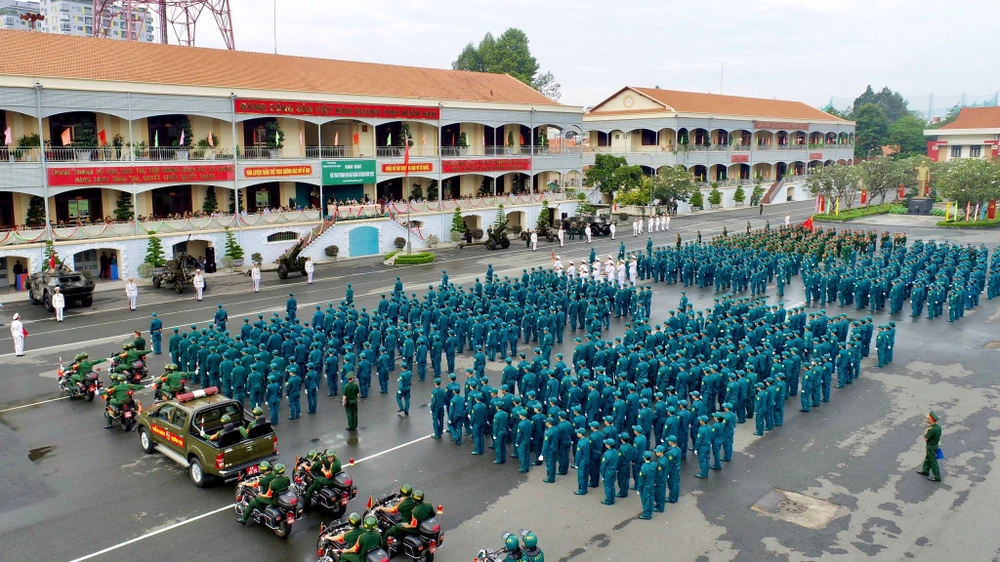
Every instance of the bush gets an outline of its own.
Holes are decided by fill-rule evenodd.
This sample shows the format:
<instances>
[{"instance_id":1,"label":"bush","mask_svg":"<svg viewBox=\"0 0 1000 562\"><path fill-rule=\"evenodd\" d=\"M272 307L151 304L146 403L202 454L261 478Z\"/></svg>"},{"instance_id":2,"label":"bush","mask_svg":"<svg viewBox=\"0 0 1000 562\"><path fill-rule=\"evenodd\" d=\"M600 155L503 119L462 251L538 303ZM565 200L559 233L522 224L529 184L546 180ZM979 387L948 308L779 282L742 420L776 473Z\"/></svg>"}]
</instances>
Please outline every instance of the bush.
<instances>
[{"instance_id":1,"label":"bush","mask_svg":"<svg viewBox=\"0 0 1000 562\"><path fill-rule=\"evenodd\" d=\"M627 221L629 217L629 215L625 213L619 213L618 216L619 221L623 223Z\"/></svg>"},{"instance_id":2,"label":"bush","mask_svg":"<svg viewBox=\"0 0 1000 562\"><path fill-rule=\"evenodd\" d=\"M952 220L946 221L941 221L935 224L940 227L953 228L988 228L1000 226L1000 219L985 219L987 220L971 221L956 221Z\"/></svg>"},{"instance_id":3,"label":"bush","mask_svg":"<svg viewBox=\"0 0 1000 562\"><path fill-rule=\"evenodd\" d=\"M459 242L463 237L463 233L452 230L450 233L450 238L451 242Z\"/></svg>"},{"instance_id":4,"label":"bush","mask_svg":"<svg viewBox=\"0 0 1000 562\"><path fill-rule=\"evenodd\" d=\"M383 259L387 260L395 256L397 256L394 263L397 265L418 265L432 263L435 259L435 254L428 252L421 252L410 254L402 254L399 252L392 252L385 255Z\"/></svg>"},{"instance_id":5,"label":"bush","mask_svg":"<svg viewBox=\"0 0 1000 562\"><path fill-rule=\"evenodd\" d=\"M483 239L484 235L484 230L480 228L476 228L471 231L472 239L474 241L478 241Z\"/></svg>"},{"instance_id":6,"label":"bush","mask_svg":"<svg viewBox=\"0 0 1000 562\"><path fill-rule=\"evenodd\" d=\"M703 196L700 190L696 190L689 199L688 203L692 208L697 207L703 207L704 203Z\"/></svg>"},{"instance_id":7,"label":"bush","mask_svg":"<svg viewBox=\"0 0 1000 562\"><path fill-rule=\"evenodd\" d=\"M262 263L262 255L258 252L256 252L252 254L251 258L254 263L258 263L258 264Z\"/></svg>"},{"instance_id":8,"label":"bush","mask_svg":"<svg viewBox=\"0 0 1000 562\"><path fill-rule=\"evenodd\" d=\"M405 247L406 245L406 239L402 237L396 237L393 242L393 244L396 248L401 249Z\"/></svg>"},{"instance_id":9,"label":"bush","mask_svg":"<svg viewBox=\"0 0 1000 562\"><path fill-rule=\"evenodd\" d=\"M709 194L708 198L709 202L712 206L716 206L721 205L722 201L722 193L715 184Z\"/></svg>"},{"instance_id":10,"label":"bush","mask_svg":"<svg viewBox=\"0 0 1000 562\"><path fill-rule=\"evenodd\" d=\"M147 279L152 277L153 271L156 267L154 265L147 262L141 263L138 268L138 275L142 278Z\"/></svg>"},{"instance_id":11,"label":"bush","mask_svg":"<svg viewBox=\"0 0 1000 562\"><path fill-rule=\"evenodd\" d=\"M220 259L220 263L224 270L230 270L232 267L234 258L232 258L229 256L224 256Z\"/></svg>"},{"instance_id":12,"label":"bush","mask_svg":"<svg viewBox=\"0 0 1000 562\"><path fill-rule=\"evenodd\" d=\"M746 196L745 190L742 185L738 185L733 195L734 202L741 203L745 202Z\"/></svg>"},{"instance_id":13,"label":"bush","mask_svg":"<svg viewBox=\"0 0 1000 562\"><path fill-rule=\"evenodd\" d=\"M936 208L932 208L930 214L933 216L938 216L942 217L946 216L946 212L944 209Z\"/></svg>"},{"instance_id":14,"label":"bush","mask_svg":"<svg viewBox=\"0 0 1000 562\"><path fill-rule=\"evenodd\" d=\"M336 258L339 252L339 247L335 245L332 245L325 247L324 252L326 256L332 258Z\"/></svg>"},{"instance_id":15,"label":"bush","mask_svg":"<svg viewBox=\"0 0 1000 562\"><path fill-rule=\"evenodd\" d=\"M440 243L440 239L435 235L431 234L425 240L429 247L435 247Z\"/></svg>"},{"instance_id":16,"label":"bush","mask_svg":"<svg viewBox=\"0 0 1000 562\"><path fill-rule=\"evenodd\" d=\"M813 216L813 221L822 221L841 222L863 217L891 213L893 208L899 208L905 210L905 206L893 203L894 204L875 205L867 207L862 207L846 210L842 210L838 216L833 214L817 214Z\"/></svg>"}]
</instances>

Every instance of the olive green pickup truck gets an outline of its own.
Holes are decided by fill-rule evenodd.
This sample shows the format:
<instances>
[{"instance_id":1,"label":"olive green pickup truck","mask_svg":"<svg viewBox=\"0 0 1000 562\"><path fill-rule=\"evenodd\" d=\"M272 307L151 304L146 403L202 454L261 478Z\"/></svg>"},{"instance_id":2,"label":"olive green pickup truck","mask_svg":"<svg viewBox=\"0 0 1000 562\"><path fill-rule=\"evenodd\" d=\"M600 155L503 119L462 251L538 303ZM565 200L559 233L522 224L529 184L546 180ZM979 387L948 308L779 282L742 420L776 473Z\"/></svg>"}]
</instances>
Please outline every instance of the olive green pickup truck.
<instances>
[{"instance_id":1,"label":"olive green pickup truck","mask_svg":"<svg viewBox=\"0 0 1000 562\"><path fill-rule=\"evenodd\" d=\"M175 399L157 402L140 413L137 420L140 444L145 453L157 451L188 469L191 480L200 488L215 480L230 481L236 479L240 472L263 461L276 462L278 458L278 439L269 423L258 424L249 429L245 439L239 429L248 427L250 420L245 418L242 402L220 395L215 387L178 394ZM230 415L234 427L226 432L221 421L222 415ZM219 432L216 441L209 438Z\"/></svg>"}]
</instances>

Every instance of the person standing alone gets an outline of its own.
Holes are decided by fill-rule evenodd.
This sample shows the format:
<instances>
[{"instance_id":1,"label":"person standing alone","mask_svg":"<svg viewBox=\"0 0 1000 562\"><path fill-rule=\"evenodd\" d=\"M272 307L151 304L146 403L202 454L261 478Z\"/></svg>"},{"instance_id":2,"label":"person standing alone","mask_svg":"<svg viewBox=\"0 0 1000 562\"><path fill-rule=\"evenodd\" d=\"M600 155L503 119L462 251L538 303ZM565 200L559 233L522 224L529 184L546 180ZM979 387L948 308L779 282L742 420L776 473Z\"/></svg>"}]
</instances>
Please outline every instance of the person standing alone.
<instances>
[{"instance_id":1,"label":"person standing alone","mask_svg":"<svg viewBox=\"0 0 1000 562\"><path fill-rule=\"evenodd\" d=\"M126 286L126 295L128 299L129 307L129 311L135 311L137 307L138 288L135 282L134 283L134 278L130 277Z\"/></svg>"},{"instance_id":2,"label":"person standing alone","mask_svg":"<svg viewBox=\"0 0 1000 562\"><path fill-rule=\"evenodd\" d=\"M65 297L60 291L59 287L54 287L54 293L51 299L51 303L56 315L56 322L63 322L64 317Z\"/></svg>"},{"instance_id":3,"label":"person standing alone","mask_svg":"<svg viewBox=\"0 0 1000 562\"><path fill-rule=\"evenodd\" d=\"M313 284L313 277L315 269L313 262L311 257L308 257L304 265L304 270L307 275L307 284Z\"/></svg>"},{"instance_id":4,"label":"person standing alone","mask_svg":"<svg viewBox=\"0 0 1000 562\"><path fill-rule=\"evenodd\" d=\"M261 277L261 273L259 265L255 262L251 270L251 276L253 287L253 292L258 294L259 290Z\"/></svg>"},{"instance_id":5,"label":"person standing alone","mask_svg":"<svg viewBox=\"0 0 1000 562\"><path fill-rule=\"evenodd\" d=\"M202 301L203 297L203 291L205 286L205 282L202 274L201 269L197 269L193 278L193 284L196 291L197 301Z\"/></svg>"},{"instance_id":6,"label":"person standing alone","mask_svg":"<svg viewBox=\"0 0 1000 562\"><path fill-rule=\"evenodd\" d=\"M18 313L15 313L12 318L10 329L14 343L16 356L20 357L24 355L24 342L27 332L24 328Z\"/></svg>"},{"instance_id":7,"label":"person standing alone","mask_svg":"<svg viewBox=\"0 0 1000 562\"><path fill-rule=\"evenodd\" d=\"M940 427L937 423L938 417L936 413L931 410L926 419L928 426L923 436L926 443L925 459L921 470L916 471L919 474L927 476L929 480L937 482L941 481L940 471L937 458L937 453L942 431Z\"/></svg>"}]
</instances>

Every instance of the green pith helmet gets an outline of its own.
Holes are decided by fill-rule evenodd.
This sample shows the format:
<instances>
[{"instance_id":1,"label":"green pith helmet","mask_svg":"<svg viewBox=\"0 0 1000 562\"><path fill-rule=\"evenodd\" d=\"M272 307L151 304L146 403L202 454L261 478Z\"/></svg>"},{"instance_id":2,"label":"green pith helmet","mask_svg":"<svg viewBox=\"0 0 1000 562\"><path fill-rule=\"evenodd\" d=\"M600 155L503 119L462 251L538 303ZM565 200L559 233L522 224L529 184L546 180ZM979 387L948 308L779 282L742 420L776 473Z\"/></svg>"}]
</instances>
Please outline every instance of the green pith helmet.
<instances>
[{"instance_id":1,"label":"green pith helmet","mask_svg":"<svg viewBox=\"0 0 1000 562\"><path fill-rule=\"evenodd\" d=\"M423 501L424 497L424 492L420 490L414 490L412 496L413 500L417 503L421 503Z\"/></svg>"},{"instance_id":2,"label":"green pith helmet","mask_svg":"<svg viewBox=\"0 0 1000 562\"><path fill-rule=\"evenodd\" d=\"M267 461L262 461L258 466L258 468L261 474L265 474L271 470L271 464Z\"/></svg>"},{"instance_id":3,"label":"green pith helmet","mask_svg":"<svg viewBox=\"0 0 1000 562\"><path fill-rule=\"evenodd\" d=\"M331 448L325 449L324 456L328 457L332 457L336 458L336 451Z\"/></svg>"},{"instance_id":4,"label":"green pith helmet","mask_svg":"<svg viewBox=\"0 0 1000 562\"><path fill-rule=\"evenodd\" d=\"M176 364L172 363L167 363L164 367L165 372L175 372L178 370L178 366Z\"/></svg>"},{"instance_id":5,"label":"green pith helmet","mask_svg":"<svg viewBox=\"0 0 1000 562\"><path fill-rule=\"evenodd\" d=\"M505 533L505 549L509 552L515 552L519 549L520 545L518 538L514 534L510 533Z\"/></svg>"},{"instance_id":6,"label":"green pith helmet","mask_svg":"<svg viewBox=\"0 0 1000 562\"><path fill-rule=\"evenodd\" d=\"M377 519L373 516L369 516L364 519L364 523L363 523L365 531L374 531L377 527Z\"/></svg>"},{"instance_id":7,"label":"green pith helmet","mask_svg":"<svg viewBox=\"0 0 1000 562\"><path fill-rule=\"evenodd\" d=\"M410 496L412 493L412 488L409 484L405 484L401 486L400 490L400 494L405 497Z\"/></svg>"},{"instance_id":8,"label":"green pith helmet","mask_svg":"<svg viewBox=\"0 0 1000 562\"><path fill-rule=\"evenodd\" d=\"M78 361L83 360L88 358L88 354L86 352L82 352L73 357L75 361Z\"/></svg>"},{"instance_id":9,"label":"green pith helmet","mask_svg":"<svg viewBox=\"0 0 1000 562\"><path fill-rule=\"evenodd\" d=\"M525 548L530 550L536 548L537 544L537 538L534 533L527 531L523 534L523 543Z\"/></svg>"},{"instance_id":10,"label":"green pith helmet","mask_svg":"<svg viewBox=\"0 0 1000 562\"><path fill-rule=\"evenodd\" d=\"M221 417L220 420L222 424L227 424L231 423L231 419L230 415L226 414Z\"/></svg>"},{"instance_id":11,"label":"green pith helmet","mask_svg":"<svg viewBox=\"0 0 1000 562\"><path fill-rule=\"evenodd\" d=\"M274 465L273 470L275 474L280 475L284 474L285 470L285 466L281 463L278 463Z\"/></svg>"},{"instance_id":12,"label":"green pith helmet","mask_svg":"<svg viewBox=\"0 0 1000 562\"><path fill-rule=\"evenodd\" d=\"M258 406L253 408L252 412L254 416L259 416L263 415L263 409Z\"/></svg>"},{"instance_id":13,"label":"green pith helmet","mask_svg":"<svg viewBox=\"0 0 1000 562\"><path fill-rule=\"evenodd\" d=\"M361 515L356 512L352 512L348 517L348 521L351 526L356 528L361 525L362 521Z\"/></svg>"},{"instance_id":14,"label":"green pith helmet","mask_svg":"<svg viewBox=\"0 0 1000 562\"><path fill-rule=\"evenodd\" d=\"M319 456L319 452L314 449L308 452L306 456L306 459L313 461Z\"/></svg>"}]
</instances>

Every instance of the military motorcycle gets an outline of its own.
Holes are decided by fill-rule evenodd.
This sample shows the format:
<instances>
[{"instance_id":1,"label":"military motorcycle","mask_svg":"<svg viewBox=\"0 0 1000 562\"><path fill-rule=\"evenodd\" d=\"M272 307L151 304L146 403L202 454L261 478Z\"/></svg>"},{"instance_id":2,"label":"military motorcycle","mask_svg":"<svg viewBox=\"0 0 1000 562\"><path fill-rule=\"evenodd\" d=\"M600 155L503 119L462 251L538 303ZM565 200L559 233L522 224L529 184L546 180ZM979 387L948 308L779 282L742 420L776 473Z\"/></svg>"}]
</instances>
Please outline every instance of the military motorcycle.
<instances>
[{"instance_id":1,"label":"military motorcycle","mask_svg":"<svg viewBox=\"0 0 1000 562\"><path fill-rule=\"evenodd\" d=\"M352 479L346 472L342 471L333 476L333 486L325 486L313 494L312 504L317 505L331 512L334 517L341 517L346 511L349 501L357 496L357 488ZM300 497L304 498L306 490L314 483L315 477L297 457L295 470L293 474L292 487Z\"/></svg>"},{"instance_id":2,"label":"military motorcycle","mask_svg":"<svg viewBox=\"0 0 1000 562\"><path fill-rule=\"evenodd\" d=\"M319 530L319 535L317 547L318 562L341 562L341 551L352 546L340 541L333 541L325 538L329 535L339 535L348 531L352 528L346 517L332 522L328 526L321 524ZM365 562L389 562L389 554L383 549L379 547L371 550L364 555Z\"/></svg>"},{"instance_id":3,"label":"military motorcycle","mask_svg":"<svg viewBox=\"0 0 1000 562\"><path fill-rule=\"evenodd\" d=\"M256 523L264 526L273 531L276 536L285 539L291 534L295 521L302 518L304 514L303 502L301 497L295 493L294 488L280 494L273 505L266 506L263 511L255 508L251 513L250 518ZM234 507L237 516L241 516L247 505L256 498L258 491L254 488L246 486L237 486ZM254 481L260 477L256 466L250 466L240 477L240 482L249 482Z\"/></svg>"},{"instance_id":4,"label":"military motorcycle","mask_svg":"<svg viewBox=\"0 0 1000 562\"><path fill-rule=\"evenodd\" d=\"M402 554L416 562L433 562L438 547L443 543L444 537L438 518L434 516L419 523L417 535L404 534L399 541L390 537L388 544L388 553L390 558ZM399 514L376 509L399 502L403 498L399 493L395 493L373 502L364 516L374 516L378 521L379 531L383 533L389 528L401 522ZM438 517L443 513L442 507L438 505L437 512Z\"/></svg>"},{"instance_id":5,"label":"military motorcycle","mask_svg":"<svg viewBox=\"0 0 1000 562\"><path fill-rule=\"evenodd\" d=\"M505 549L481 549L474 558L472 562L501 562L505 556Z\"/></svg>"},{"instance_id":6,"label":"military motorcycle","mask_svg":"<svg viewBox=\"0 0 1000 562\"><path fill-rule=\"evenodd\" d=\"M93 401L96 395L105 387L99 376L99 369L86 375L80 384L74 384L71 380L71 376L77 373L75 367L71 367L69 370L63 371L61 369L57 379L58 387L71 398L83 396L88 402Z\"/></svg>"},{"instance_id":7,"label":"military motorcycle","mask_svg":"<svg viewBox=\"0 0 1000 562\"><path fill-rule=\"evenodd\" d=\"M140 384L142 380L146 379L149 375L148 370L143 360L133 361L130 367L123 372L126 376L126 382L133 384ZM117 367L124 361L120 354L115 354L108 358L110 364L109 371L114 372Z\"/></svg>"},{"instance_id":8,"label":"military motorcycle","mask_svg":"<svg viewBox=\"0 0 1000 562\"><path fill-rule=\"evenodd\" d=\"M135 429L137 416L142 410L141 402L133 400L131 400L119 406L114 406L109 403L106 408L113 424L118 424L121 428L123 432L129 432ZM105 394L104 399L109 399ZM129 391L130 397L133 391Z\"/></svg>"}]
</instances>

